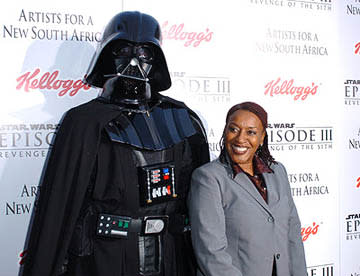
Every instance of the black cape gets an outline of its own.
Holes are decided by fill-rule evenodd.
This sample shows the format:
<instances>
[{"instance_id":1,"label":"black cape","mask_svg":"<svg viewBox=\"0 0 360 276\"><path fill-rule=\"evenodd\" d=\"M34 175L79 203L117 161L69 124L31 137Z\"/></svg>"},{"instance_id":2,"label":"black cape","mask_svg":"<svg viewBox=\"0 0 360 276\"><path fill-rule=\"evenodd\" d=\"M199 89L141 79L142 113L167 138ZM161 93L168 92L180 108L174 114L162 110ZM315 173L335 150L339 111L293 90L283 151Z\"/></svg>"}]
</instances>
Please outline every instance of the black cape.
<instances>
[{"instance_id":1,"label":"black cape","mask_svg":"<svg viewBox=\"0 0 360 276\"><path fill-rule=\"evenodd\" d=\"M107 181L115 183L117 176L136 175L135 166L120 166L116 169L124 170L119 174L106 166L106 158L116 158L123 164L132 164L132 150L130 146L125 145L121 147L121 156L113 157L111 151L105 156L103 162L97 159L104 133L104 126L119 115L123 111L117 106L96 99L69 110L64 117L59 129L46 166L40 190L40 195L35 208L35 213L27 245L27 256L21 275L30 276L45 276L62 274L69 250L69 246L75 230L78 218L81 214L89 187L89 183L94 182L94 166L101 166L101 173L97 172L96 178L103 183L103 188ZM130 197L129 203L130 207L128 211L132 216L138 207L138 199L136 194L130 195L113 185L111 193L107 193L104 189L95 187L93 192L95 201L97 197L109 202L110 206L116 202L116 196L125 201L124 194ZM198 133L192 138L194 162L191 169L209 161L208 145L203 133ZM138 263L131 263L131 260L124 259L126 254L117 248L112 248L119 251L119 256L113 259L104 252L102 259L88 259L89 264L93 262L98 262L111 265L112 263L121 261L127 264L127 272L118 271L119 275L137 275ZM166 275L185 275L186 271L181 272L181 257L181 252L174 252L174 246L165 248L167 255L165 262ZM197 118L195 114L182 103L167 97L160 96L163 103L183 108L187 108L192 115ZM128 248L134 245L134 239L129 238L121 247ZM172 259L179 263L177 269ZM76 276L89 276L84 273ZM94 271L92 275L101 275ZM124 181L133 181L129 178ZM133 185L137 185L135 179ZM187 191L183 191L185 197Z\"/></svg>"}]
</instances>

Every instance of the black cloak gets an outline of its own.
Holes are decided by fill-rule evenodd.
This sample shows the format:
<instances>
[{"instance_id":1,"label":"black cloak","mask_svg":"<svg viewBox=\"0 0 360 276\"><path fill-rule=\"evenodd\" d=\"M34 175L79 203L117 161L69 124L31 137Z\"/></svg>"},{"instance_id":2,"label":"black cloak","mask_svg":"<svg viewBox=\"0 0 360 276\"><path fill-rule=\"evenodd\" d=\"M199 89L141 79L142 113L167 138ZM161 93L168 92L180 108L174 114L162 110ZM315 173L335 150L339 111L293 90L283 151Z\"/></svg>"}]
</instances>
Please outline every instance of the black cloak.
<instances>
[{"instance_id":1,"label":"black cloak","mask_svg":"<svg viewBox=\"0 0 360 276\"><path fill-rule=\"evenodd\" d=\"M88 231L92 237L94 228L79 226L79 217L85 217L80 223L92 225L94 217L86 219L88 215L106 210L115 212L125 206L122 215L137 216L146 215L147 210L139 208L139 195L131 188L138 185L136 166L134 165L131 146L123 144L114 145L104 134L104 126L119 115L122 111L120 107L113 104L105 103L97 98L89 102L69 110L64 117L55 139L44 174L40 189L40 195L35 208L34 219L28 241L26 258L22 273L26 276L41 276L60 275L64 273L67 265L71 267L71 262L77 262L72 268L75 272L64 275L88 276L93 275L127 275L131 276L138 275L139 259L128 257L136 254L137 246L136 235L130 235L128 239L113 241L102 239L95 240L95 244L88 245L88 241L76 237L76 231ZM188 236L164 235L164 275L191 275L193 271L188 271L187 258L193 253L188 250L191 246L183 248L189 241ZM174 154L190 150L190 153L181 154L179 162L188 170L185 181L190 181L189 177L193 169L210 160L205 134L199 132L183 141ZM175 107L186 108L191 116L201 123L198 117L182 103L167 97L159 95L163 104ZM74 253L78 257L70 258L75 233L75 243L81 243L82 252ZM180 192L180 200L184 203L173 208L184 209L185 202L189 184ZM101 268L97 272L95 263ZM91 197L91 204L86 203ZM91 255L87 253L90 249Z\"/></svg>"}]
</instances>

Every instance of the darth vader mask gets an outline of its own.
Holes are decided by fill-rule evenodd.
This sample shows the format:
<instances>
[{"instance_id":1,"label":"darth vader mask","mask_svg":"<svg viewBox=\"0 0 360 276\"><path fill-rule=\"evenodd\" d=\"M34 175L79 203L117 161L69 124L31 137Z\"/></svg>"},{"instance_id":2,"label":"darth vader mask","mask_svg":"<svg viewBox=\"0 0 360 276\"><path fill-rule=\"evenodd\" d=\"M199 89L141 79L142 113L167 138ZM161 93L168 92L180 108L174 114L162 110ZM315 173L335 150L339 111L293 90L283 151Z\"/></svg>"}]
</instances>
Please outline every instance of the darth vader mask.
<instances>
[{"instance_id":1,"label":"darth vader mask","mask_svg":"<svg viewBox=\"0 0 360 276\"><path fill-rule=\"evenodd\" d=\"M154 18L149 15L138 12L123 12L116 15L108 24L104 31L102 40L94 56L84 81L92 86L103 88L103 95L107 97L115 91L119 97L120 101L127 103L136 103L150 98L152 93L168 89L172 85L165 58L161 49L161 32L159 24Z\"/></svg>"},{"instance_id":2,"label":"darth vader mask","mask_svg":"<svg viewBox=\"0 0 360 276\"><path fill-rule=\"evenodd\" d=\"M109 52L110 58L114 61L113 72L104 75L105 78L110 78L105 82L103 96L112 99L126 103L136 104L136 103L149 100L151 97L151 89L149 81L149 74L152 68L152 63L156 60L154 52L154 48L152 45L132 43L123 41L116 41L109 46L110 54ZM109 95L114 93L115 90L119 91L115 99L115 95Z\"/></svg>"}]
</instances>

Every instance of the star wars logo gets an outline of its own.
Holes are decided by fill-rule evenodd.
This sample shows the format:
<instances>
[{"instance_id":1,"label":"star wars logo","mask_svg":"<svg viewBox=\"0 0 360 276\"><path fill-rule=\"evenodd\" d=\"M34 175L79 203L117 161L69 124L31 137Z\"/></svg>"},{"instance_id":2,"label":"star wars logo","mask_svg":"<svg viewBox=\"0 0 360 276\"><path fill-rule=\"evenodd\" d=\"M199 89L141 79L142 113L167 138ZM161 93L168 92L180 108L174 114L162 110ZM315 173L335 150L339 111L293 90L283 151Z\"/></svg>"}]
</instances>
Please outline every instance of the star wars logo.
<instances>
[{"instance_id":1,"label":"star wars logo","mask_svg":"<svg viewBox=\"0 0 360 276\"><path fill-rule=\"evenodd\" d=\"M323 264L312 266L307 267L307 275L310 276L334 276L334 264L332 263L328 264Z\"/></svg>"},{"instance_id":2,"label":"star wars logo","mask_svg":"<svg viewBox=\"0 0 360 276\"><path fill-rule=\"evenodd\" d=\"M305 126L299 127L294 124L296 123L270 123L267 130L269 142L269 149L272 151L299 150L328 150L333 148L333 127L329 126Z\"/></svg>"},{"instance_id":3,"label":"star wars logo","mask_svg":"<svg viewBox=\"0 0 360 276\"><path fill-rule=\"evenodd\" d=\"M348 79L344 81L344 101L345 105L350 106L360 106L360 93L359 89L360 85L360 80L358 80Z\"/></svg>"},{"instance_id":4,"label":"star wars logo","mask_svg":"<svg viewBox=\"0 0 360 276\"><path fill-rule=\"evenodd\" d=\"M273 7L286 8L297 8L315 11L331 11L332 7L332 0L304 0L306 1L300 0L249 0L251 4L265 6Z\"/></svg>"},{"instance_id":5,"label":"star wars logo","mask_svg":"<svg viewBox=\"0 0 360 276\"><path fill-rule=\"evenodd\" d=\"M0 159L21 158L45 158L50 147L56 131L59 126L58 124L37 124L16 124L0 125Z\"/></svg>"},{"instance_id":6,"label":"star wars logo","mask_svg":"<svg viewBox=\"0 0 360 276\"><path fill-rule=\"evenodd\" d=\"M195 101L203 103L230 103L231 85L231 81L228 77L206 76L189 76L184 72L172 72L171 75L173 84L172 89L181 91L182 95Z\"/></svg>"},{"instance_id":7,"label":"star wars logo","mask_svg":"<svg viewBox=\"0 0 360 276\"><path fill-rule=\"evenodd\" d=\"M288 176L289 182L291 183L291 187L292 197L296 197L321 196L328 195L329 191L328 186L321 183L320 180L319 174L315 172L306 172L302 173L289 173Z\"/></svg>"},{"instance_id":8,"label":"star wars logo","mask_svg":"<svg viewBox=\"0 0 360 276\"><path fill-rule=\"evenodd\" d=\"M346 14L350 16L359 16L360 14L360 7L356 5L359 5L360 1L358 0L353 0L352 3L347 4L346 7ZM350 2L349 0L348 2Z\"/></svg>"},{"instance_id":9,"label":"star wars logo","mask_svg":"<svg viewBox=\"0 0 360 276\"><path fill-rule=\"evenodd\" d=\"M350 214L345 218L346 230L346 240L360 240L360 214Z\"/></svg>"}]
</instances>

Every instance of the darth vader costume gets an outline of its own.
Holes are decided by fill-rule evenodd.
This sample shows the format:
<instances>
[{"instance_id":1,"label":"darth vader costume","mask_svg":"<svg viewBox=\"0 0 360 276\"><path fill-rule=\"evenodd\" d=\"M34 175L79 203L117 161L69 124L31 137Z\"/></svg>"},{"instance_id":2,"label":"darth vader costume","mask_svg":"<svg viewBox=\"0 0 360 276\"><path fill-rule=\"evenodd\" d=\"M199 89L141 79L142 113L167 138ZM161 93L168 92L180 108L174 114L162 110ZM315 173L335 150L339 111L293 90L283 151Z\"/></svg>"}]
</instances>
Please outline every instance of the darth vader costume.
<instances>
[{"instance_id":1,"label":"darth vader costume","mask_svg":"<svg viewBox=\"0 0 360 276\"><path fill-rule=\"evenodd\" d=\"M157 93L170 88L171 81L164 56L160 46L161 34L158 22L151 16L138 12L122 12L113 17L104 31L102 40L94 56L84 81L92 86L103 88L102 94L94 100L69 110L64 117L54 143L44 174L27 248L27 255L22 274L26 276L70 275L75 276L134 276L143 275L176 276L195 275L195 264L190 241L190 226L187 218L186 199L190 183L190 176L193 170L209 160L208 145L201 121L185 104Z\"/></svg>"}]
</instances>

